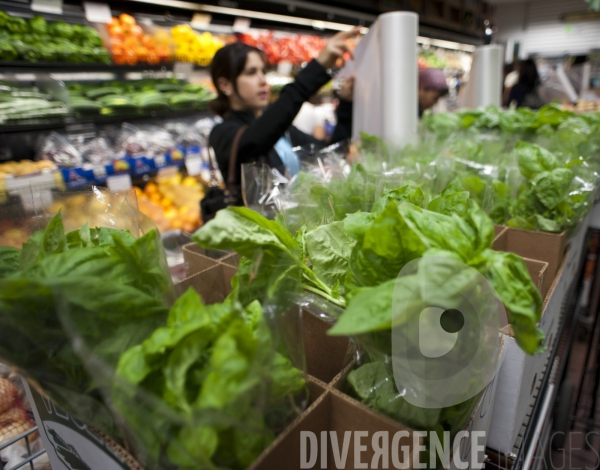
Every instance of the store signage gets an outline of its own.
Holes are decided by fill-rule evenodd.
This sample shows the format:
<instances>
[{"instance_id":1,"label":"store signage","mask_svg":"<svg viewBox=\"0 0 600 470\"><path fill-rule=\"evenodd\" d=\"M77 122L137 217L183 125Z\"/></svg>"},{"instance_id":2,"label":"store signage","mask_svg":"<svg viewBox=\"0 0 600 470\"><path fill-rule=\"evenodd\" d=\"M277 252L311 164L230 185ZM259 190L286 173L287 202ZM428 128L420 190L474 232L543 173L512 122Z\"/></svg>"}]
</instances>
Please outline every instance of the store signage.
<instances>
[{"instance_id":1,"label":"store signage","mask_svg":"<svg viewBox=\"0 0 600 470\"><path fill-rule=\"evenodd\" d=\"M30 402L39 433L45 448L53 470L129 470L128 466L120 460L105 442L89 430L85 424L67 414L51 400L43 396L34 389L30 388L27 382L23 380L24 387Z\"/></svg>"},{"instance_id":2,"label":"store signage","mask_svg":"<svg viewBox=\"0 0 600 470\"><path fill-rule=\"evenodd\" d=\"M84 2L83 4L87 21L94 23L110 23L112 20L112 14L109 5L104 3L88 2Z\"/></svg>"}]
</instances>

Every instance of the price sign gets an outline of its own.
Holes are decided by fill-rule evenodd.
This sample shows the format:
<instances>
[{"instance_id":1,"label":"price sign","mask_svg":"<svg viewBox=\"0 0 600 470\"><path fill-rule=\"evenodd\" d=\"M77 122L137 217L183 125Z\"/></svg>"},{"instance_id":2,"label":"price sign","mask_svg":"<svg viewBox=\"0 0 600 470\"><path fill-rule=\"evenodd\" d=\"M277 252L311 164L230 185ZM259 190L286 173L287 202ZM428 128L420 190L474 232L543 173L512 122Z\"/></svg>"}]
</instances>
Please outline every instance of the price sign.
<instances>
[{"instance_id":1,"label":"price sign","mask_svg":"<svg viewBox=\"0 0 600 470\"><path fill-rule=\"evenodd\" d=\"M104 3L84 2L83 4L85 12L86 19L90 22L95 23L110 23L112 19L112 14L109 5Z\"/></svg>"},{"instance_id":2,"label":"price sign","mask_svg":"<svg viewBox=\"0 0 600 470\"><path fill-rule=\"evenodd\" d=\"M165 156L161 155L154 157L156 167L159 168L164 167L166 164L166 160Z\"/></svg>"},{"instance_id":3,"label":"price sign","mask_svg":"<svg viewBox=\"0 0 600 470\"><path fill-rule=\"evenodd\" d=\"M185 162L187 173L191 176L195 176L201 173L202 170L203 162L199 155L197 156L193 156L192 158L188 157Z\"/></svg>"},{"instance_id":4,"label":"price sign","mask_svg":"<svg viewBox=\"0 0 600 470\"><path fill-rule=\"evenodd\" d=\"M93 168L93 172L94 176L97 180L103 180L105 177L106 179L106 168L103 166L98 166Z\"/></svg>"},{"instance_id":5,"label":"price sign","mask_svg":"<svg viewBox=\"0 0 600 470\"><path fill-rule=\"evenodd\" d=\"M109 176L107 179L107 185L110 191L117 192L126 191L132 188L132 182L130 174L124 174L120 175Z\"/></svg>"},{"instance_id":6,"label":"price sign","mask_svg":"<svg viewBox=\"0 0 600 470\"><path fill-rule=\"evenodd\" d=\"M63 0L31 0L31 8L33 11L52 14L61 15L63 14Z\"/></svg>"},{"instance_id":7,"label":"price sign","mask_svg":"<svg viewBox=\"0 0 600 470\"><path fill-rule=\"evenodd\" d=\"M234 21L232 28L234 32L238 32L243 33L249 31L250 27L251 21L249 18L245 18L237 17Z\"/></svg>"}]
</instances>

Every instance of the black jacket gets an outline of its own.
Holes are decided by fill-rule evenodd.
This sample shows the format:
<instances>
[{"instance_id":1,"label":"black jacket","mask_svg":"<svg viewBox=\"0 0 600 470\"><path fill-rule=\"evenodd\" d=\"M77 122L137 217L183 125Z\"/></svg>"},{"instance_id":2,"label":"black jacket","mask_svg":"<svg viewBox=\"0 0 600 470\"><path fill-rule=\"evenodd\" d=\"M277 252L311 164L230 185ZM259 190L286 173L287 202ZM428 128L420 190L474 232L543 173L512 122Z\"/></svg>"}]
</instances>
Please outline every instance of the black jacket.
<instances>
[{"instance_id":1,"label":"black jacket","mask_svg":"<svg viewBox=\"0 0 600 470\"><path fill-rule=\"evenodd\" d=\"M268 107L258 119L250 111L229 111L222 123L214 127L210 135L209 144L213 147L219 167L224 179L227 180L232 142L238 129L244 125L249 125L240 138L237 157L236 184L241 186L241 164L260 160L284 174L284 166L273 146L287 132L293 146L300 146L312 143L322 146L327 144L301 131L291 125L302 105L306 101L332 78L316 60L312 60L296 77L295 81L287 85L282 89L279 99ZM334 143L351 137L352 103L340 100L337 113L338 122L330 143ZM239 203L243 204L240 197Z\"/></svg>"}]
</instances>

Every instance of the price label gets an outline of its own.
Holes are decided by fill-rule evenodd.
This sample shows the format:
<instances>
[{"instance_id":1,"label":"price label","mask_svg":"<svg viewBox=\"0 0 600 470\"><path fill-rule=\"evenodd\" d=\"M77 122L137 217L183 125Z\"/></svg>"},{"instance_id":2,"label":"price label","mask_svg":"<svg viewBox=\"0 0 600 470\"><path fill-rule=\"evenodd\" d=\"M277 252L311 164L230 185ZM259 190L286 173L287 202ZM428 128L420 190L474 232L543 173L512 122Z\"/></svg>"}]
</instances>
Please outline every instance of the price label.
<instances>
[{"instance_id":1,"label":"price label","mask_svg":"<svg viewBox=\"0 0 600 470\"><path fill-rule=\"evenodd\" d=\"M187 173L191 176L195 176L201 173L202 167L203 162L199 155L198 156L188 157L185 162Z\"/></svg>"},{"instance_id":2,"label":"price label","mask_svg":"<svg viewBox=\"0 0 600 470\"><path fill-rule=\"evenodd\" d=\"M33 11L52 14L61 15L63 14L63 0L31 0L31 8Z\"/></svg>"},{"instance_id":3,"label":"price label","mask_svg":"<svg viewBox=\"0 0 600 470\"><path fill-rule=\"evenodd\" d=\"M110 23L112 20L112 14L109 5L104 3L88 2L83 3L86 18L89 22L96 23Z\"/></svg>"},{"instance_id":4,"label":"price label","mask_svg":"<svg viewBox=\"0 0 600 470\"><path fill-rule=\"evenodd\" d=\"M132 188L132 182L130 174L124 174L120 175L109 176L107 179L107 185L110 191L117 192L126 191Z\"/></svg>"},{"instance_id":5,"label":"price label","mask_svg":"<svg viewBox=\"0 0 600 470\"><path fill-rule=\"evenodd\" d=\"M159 155L154 158L155 164L157 168L160 168L166 165L166 160L165 156Z\"/></svg>"},{"instance_id":6,"label":"price label","mask_svg":"<svg viewBox=\"0 0 600 470\"><path fill-rule=\"evenodd\" d=\"M193 74L194 68L194 64L189 62L176 62L173 67L173 71L175 75L183 75L189 78Z\"/></svg>"},{"instance_id":7,"label":"price label","mask_svg":"<svg viewBox=\"0 0 600 470\"><path fill-rule=\"evenodd\" d=\"M102 180L106 178L106 168L103 166L97 166L99 167L94 167L92 171L94 176L97 180Z\"/></svg>"},{"instance_id":8,"label":"price label","mask_svg":"<svg viewBox=\"0 0 600 470\"><path fill-rule=\"evenodd\" d=\"M287 77L291 76L293 65L291 62L285 61L283 61L278 64L277 69L277 73L282 76L287 76Z\"/></svg>"},{"instance_id":9,"label":"price label","mask_svg":"<svg viewBox=\"0 0 600 470\"><path fill-rule=\"evenodd\" d=\"M232 28L233 31L243 33L249 31L251 23L251 21L249 18L245 18L237 17L234 21Z\"/></svg>"},{"instance_id":10,"label":"price label","mask_svg":"<svg viewBox=\"0 0 600 470\"><path fill-rule=\"evenodd\" d=\"M191 26L195 28L201 28L211 23L212 17L210 14L196 13L195 13L192 18L191 22Z\"/></svg>"}]
</instances>

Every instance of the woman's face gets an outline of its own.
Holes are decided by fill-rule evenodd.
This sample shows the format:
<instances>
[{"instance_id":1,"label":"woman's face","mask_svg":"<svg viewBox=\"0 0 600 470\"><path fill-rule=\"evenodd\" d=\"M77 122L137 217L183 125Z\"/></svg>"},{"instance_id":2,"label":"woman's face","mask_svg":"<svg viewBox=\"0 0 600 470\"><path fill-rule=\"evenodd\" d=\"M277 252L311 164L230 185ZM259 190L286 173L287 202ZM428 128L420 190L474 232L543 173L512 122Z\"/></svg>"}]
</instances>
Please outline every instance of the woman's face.
<instances>
[{"instance_id":1,"label":"woman's face","mask_svg":"<svg viewBox=\"0 0 600 470\"><path fill-rule=\"evenodd\" d=\"M270 88L266 80L266 67L259 53L253 51L248 54L244 69L237 79L236 83L238 96L234 97L240 99L239 107L258 113L262 112L267 106L269 102ZM231 106L235 108L236 103Z\"/></svg>"}]
</instances>

